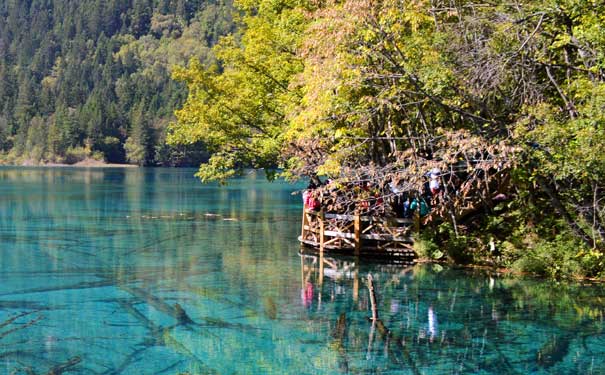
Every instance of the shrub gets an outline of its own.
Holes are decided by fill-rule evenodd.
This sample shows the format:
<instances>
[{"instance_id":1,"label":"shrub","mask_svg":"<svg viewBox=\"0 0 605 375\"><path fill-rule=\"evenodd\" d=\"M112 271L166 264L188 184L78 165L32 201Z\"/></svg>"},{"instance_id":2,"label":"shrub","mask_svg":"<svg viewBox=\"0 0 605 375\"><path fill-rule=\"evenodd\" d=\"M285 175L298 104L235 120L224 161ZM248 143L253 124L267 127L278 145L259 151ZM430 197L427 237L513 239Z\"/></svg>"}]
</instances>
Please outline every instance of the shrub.
<instances>
[{"instance_id":1,"label":"shrub","mask_svg":"<svg viewBox=\"0 0 605 375\"><path fill-rule=\"evenodd\" d=\"M519 259L513 263L513 268L518 271L530 273L553 278L558 278L581 277L586 275L578 256L577 251L579 245L575 240L567 238L563 236L558 236L555 240L551 241L540 240L533 246L524 251Z\"/></svg>"},{"instance_id":2,"label":"shrub","mask_svg":"<svg viewBox=\"0 0 605 375\"><path fill-rule=\"evenodd\" d=\"M603 253L599 251L594 249L588 250L581 250L577 255L578 260L582 267L585 276L592 277L601 277L601 278L605 276L605 257Z\"/></svg>"},{"instance_id":3,"label":"shrub","mask_svg":"<svg viewBox=\"0 0 605 375\"><path fill-rule=\"evenodd\" d=\"M427 234L423 233L414 242L414 250L418 256L418 257L428 259L439 259L443 257L443 253L435 243Z\"/></svg>"},{"instance_id":4,"label":"shrub","mask_svg":"<svg viewBox=\"0 0 605 375\"><path fill-rule=\"evenodd\" d=\"M91 152L89 148L85 147L69 147L65 153L64 162L68 164L75 164L86 159L91 156Z\"/></svg>"}]
</instances>

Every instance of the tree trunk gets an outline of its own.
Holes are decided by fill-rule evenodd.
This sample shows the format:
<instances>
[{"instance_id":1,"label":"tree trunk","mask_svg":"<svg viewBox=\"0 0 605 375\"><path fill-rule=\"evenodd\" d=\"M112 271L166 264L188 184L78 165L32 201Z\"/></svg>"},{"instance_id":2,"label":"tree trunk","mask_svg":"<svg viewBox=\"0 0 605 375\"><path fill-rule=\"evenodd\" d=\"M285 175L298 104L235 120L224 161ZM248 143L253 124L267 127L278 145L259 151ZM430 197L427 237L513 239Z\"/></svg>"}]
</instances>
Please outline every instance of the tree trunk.
<instances>
[{"instance_id":1,"label":"tree trunk","mask_svg":"<svg viewBox=\"0 0 605 375\"><path fill-rule=\"evenodd\" d=\"M584 241L587 245L592 247L593 243L591 236L584 231L578 224L570 215L561 202L555 191L550 187L548 183L544 178L545 177L538 176L537 179L541 189L548 195L554 208L561 216L572 231L576 236Z\"/></svg>"}]
</instances>

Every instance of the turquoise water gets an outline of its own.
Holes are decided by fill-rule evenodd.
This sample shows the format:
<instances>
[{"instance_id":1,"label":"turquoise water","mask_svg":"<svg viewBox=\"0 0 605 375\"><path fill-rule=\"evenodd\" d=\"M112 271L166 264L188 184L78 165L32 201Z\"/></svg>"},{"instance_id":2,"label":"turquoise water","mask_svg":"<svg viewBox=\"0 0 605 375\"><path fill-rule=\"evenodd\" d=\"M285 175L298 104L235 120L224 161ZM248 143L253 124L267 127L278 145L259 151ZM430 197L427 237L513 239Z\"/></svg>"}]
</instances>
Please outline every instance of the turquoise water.
<instances>
[{"instance_id":1,"label":"turquoise water","mask_svg":"<svg viewBox=\"0 0 605 375\"><path fill-rule=\"evenodd\" d=\"M323 267L313 254L300 254L296 238L300 229L300 197L290 194L299 187L265 182L262 175L250 174L225 187L198 184L191 170L145 169L70 169L0 168L0 374L85 374L605 374L605 341L603 317L605 290L601 285L561 284L432 266L408 266L401 264L357 264L351 259L326 258ZM372 325L366 276L371 273L377 289L379 322Z\"/></svg>"}]
</instances>

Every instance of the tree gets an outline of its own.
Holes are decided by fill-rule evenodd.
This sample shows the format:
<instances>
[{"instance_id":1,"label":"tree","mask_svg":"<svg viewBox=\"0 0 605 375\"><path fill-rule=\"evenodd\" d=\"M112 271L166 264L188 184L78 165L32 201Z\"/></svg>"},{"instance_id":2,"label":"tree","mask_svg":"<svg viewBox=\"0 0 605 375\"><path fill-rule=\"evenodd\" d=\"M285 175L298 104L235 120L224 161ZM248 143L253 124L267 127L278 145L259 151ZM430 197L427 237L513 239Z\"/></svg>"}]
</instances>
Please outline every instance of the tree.
<instances>
[{"instance_id":1,"label":"tree","mask_svg":"<svg viewBox=\"0 0 605 375\"><path fill-rule=\"evenodd\" d=\"M26 146L26 156L32 161L37 163L45 159L47 150L48 128L41 117L35 115L31 120L27 129Z\"/></svg>"},{"instance_id":2,"label":"tree","mask_svg":"<svg viewBox=\"0 0 605 375\"><path fill-rule=\"evenodd\" d=\"M54 112L54 117L49 129L48 140L48 149L50 158L57 158L64 157L67 150L70 147L80 143L81 136L78 132L75 121L73 117L72 111L63 104L59 104Z\"/></svg>"},{"instance_id":3,"label":"tree","mask_svg":"<svg viewBox=\"0 0 605 375\"><path fill-rule=\"evenodd\" d=\"M147 116L147 110L144 102L140 102L136 107L132 115L130 135L127 139L124 147L126 151L126 157L129 162L141 165L146 165L150 162L152 155L152 131L150 122Z\"/></svg>"},{"instance_id":4,"label":"tree","mask_svg":"<svg viewBox=\"0 0 605 375\"><path fill-rule=\"evenodd\" d=\"M605 270L605 262L599 260L605 247L604 124L603 112L605 39L602 29L605 5L575 0L499 1L487 6L470 1L400 1L254 2L241 0L236 4L243 13L241 33L223 39L215 49L220 64L210 69L194 63L174 75L188 84L189 96L168 139L178 145L203 140L214 154L198 173L202 180L224 179L246 167L285 168L284 175L294 178L317 173L338 179L345 186L353 180L383 179L381 186L402 176L420 191L424 174L434 167L446 168L454 180L444 206L433 210L455 218L465 195L488 215L480 223L471 215L465 228L485 228L499 222L498 239L510 249L528 247L535 252L563 245L562 259L578 261L588 275ZM492 200L495 180L509 202L504 206ZM521 251L511 250L503 256L511 264L524 257ZM454 236L461 236L456 220L451 220ZM494 219L496 206L501 214L498 221ZM581 252L568 248L573 242Z\"/></svg>"},{"instance_id":5,"label":"tree","mask_svg":"<svg viewBox=\"0 0 605 375\"><path fill-rule=\"evenodd\" d=\"M12 148L10 127L8 119L2 114L0 114L0 151L5 151Z\"/></svg>"},{"instance_id":6,"label":"tree","mask_svg":"<svg viewBox=\"0 0 605 375\"><path fill-rule=\"evenodd\" d=\"M295 52L307 22L303 7L298 6L306 2L295 2L291 5L275 4L269 1L264 1L257 5L246 2L237 3L244 14L241 36L231 36L224 39L214 48L221 65L206 68L196 61L192 61L188 69L178 69L173 77L188 84L189 96L183 108L177 112L178 123L174 124L168 139L173 144L189 144L201 141L207 144L212 156L207 164L202 165L198 175L204 181L215 179L223 180L247 167L264 168L269 174L280 165L281 138L286 125L286 108L300 100L300 91L290 89L295 76L302 71L302 62Z\"/></svg>"},{"instance_id":7,"label":"tree","mask_svg":"<svg viewBox=\"0 0 605 375\"><path fill-rule=\"evenodd\" d=\"M133 5L131 20L131 30L133 35L137 38L142 36L148 33L150 25L152 13L150 1L148 0L134 0Z\"/></svg>"}]
</instances>

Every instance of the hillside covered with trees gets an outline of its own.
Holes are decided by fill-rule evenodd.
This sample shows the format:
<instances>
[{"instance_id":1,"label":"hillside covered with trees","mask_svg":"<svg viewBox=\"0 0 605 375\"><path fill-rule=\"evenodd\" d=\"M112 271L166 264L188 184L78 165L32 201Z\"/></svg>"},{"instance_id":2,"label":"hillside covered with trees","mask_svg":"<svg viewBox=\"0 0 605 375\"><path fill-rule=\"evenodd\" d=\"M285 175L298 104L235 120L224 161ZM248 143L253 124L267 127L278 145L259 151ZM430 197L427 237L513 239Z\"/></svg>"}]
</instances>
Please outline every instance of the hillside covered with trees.
<instances>
[{"instance_id":1,"label":"hillside covered with trees","mask_svg":"<svg viewBox=\"0 0 605 375\"><path fill-rule=\"evenodd\" d=\"M175 165L198 163L207 157L202 144L173 147L165 147L166 126L173 118L174 109L181 105L186 96L186 87L171 80L173 66L185 65L191 60L207 66L213 59L210 49L222 35L233 31L231 2L219 0L77 0L8 0L0 2L0 162L16 164L33 164L54 162L71 163L90 157L116 163Z\"/></svg>"},{"instance_id":2,"label":"hillside covered with trees","mask_svg":"<svg viewBox=\"0 0 605 375\"><path fill-rule=\"evenodd\" d=\"M289 178L322 174L345 186L408 182L420 190L424 176L437 166L454 187L426 220L430 229L424 250L428 256L436 254L435 243L447 244L447 256L461 262L485 262L548 275L604 276L605 264L605 185L605 3L596 1L560 0L520 1L410 1L388 0L325 1L307 0L271 1L236 1L243 15L238 32L222 40L214 49L219 63L209 67L197 62L176 71L175 77L189 86L189 95L168 138L172 145L206 142L213 156L197 173L202 180L222 180L251 165L264 168L270 177L279 171ZM488 174L500 175L501 191L494 191ZM460 205L473 204L476 215L464 215ZM360 194L352 199L369 199Z\"/></svg>"}]
</instances>

